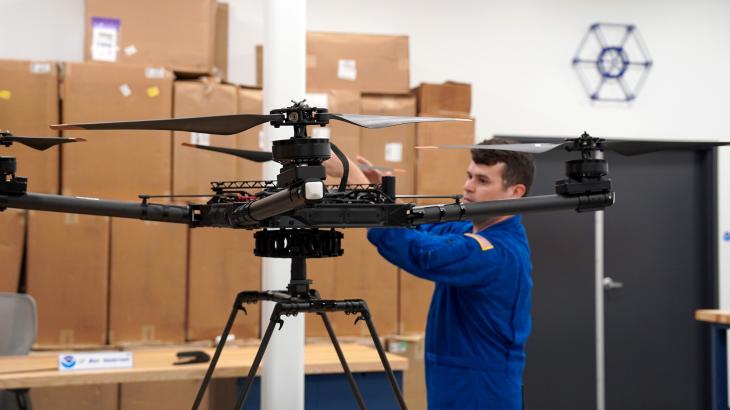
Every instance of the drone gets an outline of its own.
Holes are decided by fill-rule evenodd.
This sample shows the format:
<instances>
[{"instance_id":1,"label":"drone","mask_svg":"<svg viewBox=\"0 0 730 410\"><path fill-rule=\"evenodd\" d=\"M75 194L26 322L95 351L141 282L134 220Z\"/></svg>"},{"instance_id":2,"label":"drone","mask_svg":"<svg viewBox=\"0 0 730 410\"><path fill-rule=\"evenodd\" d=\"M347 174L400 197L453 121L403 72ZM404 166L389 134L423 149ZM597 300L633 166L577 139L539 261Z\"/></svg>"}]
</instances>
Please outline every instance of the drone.
<instances>
[{"instance_id":1,"label":"drone","mask_svg":"<svg viewBox=\"0 0 730 410\"><path fill-rule=\"evenodd\" d=\"M243 408L258 367L276 326L283 327L282 317L313 312L321 317L337 353L360 410L366 407L328 319L327 312L345 312L366 323L400 409L406 407L372 320L367 304L361 299L325 300L313 289L306 273L306 258L337 257L343 255L341 228L415 227L422 224L476 219L525 212L568 209L584 212L602 210L614 203L615 196L608 173L608 165L599 152L612 150L624 155L635 155L662 150L686 148L707 148L727 144L715 142L605 140L584 133L578 137L549 142L481 145L442 145L416 148L507 150L537 154L560 148L578 154L578 158L566 162L566 176L555 183L555 194L495 201L463 203L456 194L451 203L419 206L397 200L395 176L383 176L380 184L348 185L349 163L344 153L327 139L307 136L307 126L325 126L332 120L366 128L381 128L413 123L453 121L471 121L464 119L429 117L401 117L329 113L327 109L293 101L290 107L271 110L269 114L249 114L132 121L51 125L53 130L168 130L230 135L267 123L274 127L293 127L293 137L274 141L270 152L184 144L191 147L229 154L257 162L274 161L283 165L275 181L211 181L212 194L207 202L185 205L160 204L150 201L163 196L140 195L140 202L97 199L27 192L27 178L16 176L16 162L14 157L0 157L0 211L11 208L96 215L185 224L191 226L256 230L254 254L261 257L288 258L292 260L290 281L285 291L243 291L238 294L192 408L197 409L202 400L238 311L246 311L245 304L268 300L276 303L236 408ZM22 144L41 150L60 144L82 142L81 138L21 137L3 131L0 135L0 145ZM325 186L326 172L322 164L334 154L343 164L343 173L339 185Z\"/></svg>"}]
</instances>

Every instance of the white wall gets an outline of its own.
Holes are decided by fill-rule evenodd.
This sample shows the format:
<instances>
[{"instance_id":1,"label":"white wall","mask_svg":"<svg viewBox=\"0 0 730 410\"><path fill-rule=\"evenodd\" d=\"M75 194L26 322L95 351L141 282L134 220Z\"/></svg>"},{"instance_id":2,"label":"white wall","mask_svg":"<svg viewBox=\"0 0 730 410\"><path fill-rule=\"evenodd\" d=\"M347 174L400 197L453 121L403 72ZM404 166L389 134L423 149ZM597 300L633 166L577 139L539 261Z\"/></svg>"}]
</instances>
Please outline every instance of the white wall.
<instances>
[{"instance_id":1,"label":"white wall","mask_svg":"<svg viewBox=\"0 0 730 410\"><path fill-rule=\"evenodd\" d=\"M730 139L728 99L730 92L730 3L723 0L634 0L524 0L502 1L371 0L365 1L308 0L308 30L403 34L410 35L412 86L424 81L438 82L450 79L471 82L473 86L473 113L477 120L477 139L497 133L576 135L584 130L598 136ZM588 26L595 22L633 23L637 25L654 61L654 66L638 98L632 104L590 103L569 63ZM0 58L81 60L83 55L83 0L0 0ZM231 13L229 51L229 70L231 81L253 85L255 79L254 45L263 42L263 0L229 0ZM721 154L720 196L720 235L730 228L730 200L730 156L730 148ZM730 280L722 280L730 277L730 242L720 241L722 305L730 308Z\"/></svg>"}]
</instances>

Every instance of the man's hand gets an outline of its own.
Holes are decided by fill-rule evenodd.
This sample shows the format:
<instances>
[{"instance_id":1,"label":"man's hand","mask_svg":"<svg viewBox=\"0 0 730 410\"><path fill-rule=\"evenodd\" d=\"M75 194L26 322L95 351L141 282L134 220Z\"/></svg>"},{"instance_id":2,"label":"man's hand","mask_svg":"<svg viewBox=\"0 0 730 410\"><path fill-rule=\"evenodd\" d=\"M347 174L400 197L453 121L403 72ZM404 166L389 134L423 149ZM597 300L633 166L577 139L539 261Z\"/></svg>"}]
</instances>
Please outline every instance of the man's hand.
<instances>
[{"instance_id":1,"label":"man's hand","mask_svg":"<svg viewBox=\"0 0 730 410\"><path fill-rule=\"evenodd\" d=\"M374 167L372 163L366 158L358 155L355 160L360 164L365 165L365 169L361 169L361 171L371 184L380 184L383 176L388 176L393 175L391 171L384 172Z\"/></svg>"},{"instance_id":2,"label":"man's hand","mask_svg":"<svg viewBox=\"0 0 730 410\"><path fill-rule=\"evenodd\" d=\"M371 184L370 180L363 172L356 163L354 163L348 156L347 160L349 163L349 174L347 184ZM341 162L336 156L332 156L327 160L323 162L327 175L337 178L342 178L344 170ZM363 159L369 163L364 157ZM358 156L358 159L363 158Z\"/></svg>"}]
</instances>

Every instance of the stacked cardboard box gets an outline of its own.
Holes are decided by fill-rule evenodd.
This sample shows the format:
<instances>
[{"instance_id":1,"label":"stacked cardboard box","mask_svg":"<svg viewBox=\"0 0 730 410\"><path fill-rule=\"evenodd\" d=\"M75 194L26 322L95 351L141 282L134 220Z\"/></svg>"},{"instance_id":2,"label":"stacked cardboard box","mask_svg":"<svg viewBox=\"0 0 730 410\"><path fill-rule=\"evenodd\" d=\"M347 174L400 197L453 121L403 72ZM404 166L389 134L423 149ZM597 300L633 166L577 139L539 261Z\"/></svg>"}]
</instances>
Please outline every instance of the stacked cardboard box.
<instances>
[{"instance_id":1,"label":"stacked cardboard box","mask_svg":"<svg viewBox=\"0 0 730 410\"><path fill-rule=\"evenodd\" d=\"M187 253L187 226L183 225L129 219L113 218L111 224L110 296L109 319L109 335L110 343L115 344L121 343L184 342Z\"/></svg>"},{"instance_id":2,"label":"stacked cardboard box","mask_svg":"<svg viewBox=\"0 0 730 410\"><path fill-rule=\"evenodd\" d=\"M216 19L216 0L181 0L173 2L136 0L121 2L110 0L86 0L85 31L85 57L86 61L132 64L147 64L164 66L177 72L201 74L212 73L215 61Z\"/></svg>"},{"instance_id":3,"label":"stacked cardboard box","mask_svg":"<svg viewBox=\"0 0 730 410\"><path fill-rule=\"evenodd\" d=\"M58 136L56 132L51 131L48 126L59 122L58 85L58 70L55 62L43 61L20 61L0 60L0 130L8 130L15 135L26 136ZM55 147L44 151L38 151L17 143L8 149L3 147L0 155L17 157L17 175L29 177L29 190L42 193L58 193L59 175L59 148Z\"/></svg>"},{"instance_id":4,"label":"stacked cardboard box","mask_svg":"<svg viewBox=\"0 0 730 410\"><path fill-rule=\"evenodd\" d=\"M380 93L404 93L410 90L408 36L310 32L307 36L307 86L313 89L327 90L332 89L345 89L363 92Z\"/></svg>"},{"instance_id":5,"label":"stacked cardboard box","mask_svg":"<svg viewBox=\"0 0 730 410\"><path fill-rule=\"evenodd\" d=\"M2 266L0 266L0 292L16 292L18 289L23 253L23 246L25 238L26 224L26 220L27 212L13 209L8 209L0 213L0 247L0 261L2 261Z\"/></svg>"},{"instance_id":6,"label":"stacked cardboard box","mask_svg":"<svg viewBox=\"0 0 730 410\"><path fill-rule=\"evenodd\" d=\"M184 194L211 194L210 181L230 181L236 179L238 159L234 156L182 146L182 142L200 145L236 148L237 142L235 136L218 135L190 132L174 131L173 163L173 193L177 195ZM210 78L204 80L188 81L176 81L174 85L174 116L178 118L214 115L228 115L237 113L238 95L236 86L225 84L221 84Z\"/></svg>"},{"instance_id":7,"label":"stacked cardboard box","mask_svg":"<svg viewBox=\"0 0 730 410\"><path fill-rule=\"evenodd\" d=\"M414 124L409 124L379 129L361 129L360 153L374 164L403 170L403 172L396 172L396 193L401 194L413 194L415 190L415 173L416 155L415 151L416 133L416 128ZM361 113L372 115L407 116L416 116L416 98L409 94L363 94L362 98Z\"/></svg>"},{"instance_id":8,"label":"stacked cardboard box","mask_svg":"<svg viewBox=\"0 0 730 410\"><path fill-rule=\"evenodd\" d=\"M167 195L171 194L171 149L172 133L168 131L67 131L63 136L84 137L88 142L72 144L63 147L62 176L62 194L69 195L99 197L107 199L134 200L142 193ZM172 112L173 74L161 67L122 65L110 65L94 63L68 63L65 68L62 90L63 104L63 123L129 120L151 118L171 118Z\"/></svg>"},{"instance_id":9,"label":"stacked cardboard box","mask_svg":"<svg viewBox=\"0 0 730 410\"><path fill-rule=\"evenodd\" d=\"M425 337L423 333L414 333L412 334L391 336L387 338L386 345L388 351L407 358L410 365L404 374L403 389L403 394L408 408L413 409L427 409L425 378Z\"/></svg>"},{"instance_id":10,"label":"stacked cardboard box","mask_svg":"<svg viewBox=\"0 0 730 410\"><path fill-rule=\"evenodd\" d=\"M43 346L103 345L107 342L108 283L109 261L109 217L29 211L28 220L27 274L28 292L36 299L38 310L38 329L37 344Z\"/></svg>"},{"instance_id":11,"label":"stacked cardboard box","mask_svg":"<svg viewBox=\"0 0 730 410\"><path fill-rule=\"evenodd\" d=\"M261 286L261 260L253 255L253 232L242 230L202 228L190 230L188 308L186 336L188 340L211 340L221 334L238 292L246 290L259 290ZM259 304L246 305L247 315L239 315L231 332L238 339L258 338L259 334Z\"/></svg>"},{"instance_id":12,"label":"stacked cardboard box","mask_svg":"<svg viewBox=\"0 0 730 410\"><path fill-rule=\"evenodd\" d=\"M238 92L238 113L245 114L258 114L263 113L263 97L261 88L245 87L239 87ZM263 132L264 125L260 125L243 132L236 136L237 148L247 150L262 150ZM262 165L256 162L239 159L237 161L238 179L245 180L258 180L262 179Z\"/></svg>"}]
</instances>

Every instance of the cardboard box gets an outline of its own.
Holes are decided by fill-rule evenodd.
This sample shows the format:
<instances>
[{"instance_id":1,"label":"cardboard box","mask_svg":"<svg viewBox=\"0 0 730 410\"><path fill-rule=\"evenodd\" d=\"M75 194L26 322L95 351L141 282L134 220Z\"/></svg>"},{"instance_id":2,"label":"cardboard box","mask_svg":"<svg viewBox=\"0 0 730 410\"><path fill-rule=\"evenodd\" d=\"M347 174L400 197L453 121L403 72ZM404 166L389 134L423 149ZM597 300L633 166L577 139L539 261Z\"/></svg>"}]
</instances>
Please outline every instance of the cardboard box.
<instances>
[{"instance_id":1,"label":"cardboard box","mask_svg":"<svg viewBox=\"0 0 730 410\"><path fill-rule=\"evenodd\" d=\"M23 210L7 209L0 213L0 255L0 261L2 261L0 268L0 292L17 292L22 263L25 237L27 212Z\"/></svg>"},{"instance_id":2,"label":"cardboard box","mask_svg":"<svg viewBox=\"0 0 730 410\"><path fill-rule=\"evenodd\" d=\"M387 340L387 351L407 358L409 362L408 369L404 372L403 389L403 393L406 404L409 409L427 409L425 377L425 363L424 359L425 347L425 336L421 333L414 333L414 334L390 336Z\"/></svg>"},{"instance_id":3,"label":"cardboard box","mask_svg":"<svg viewBox=\"0 0 730 410\"><path fill-rule=\"evenodd\" d=\"M65 131L64 136L85 138L88 142L65 145L62 150L62 194L122 200L136 200L139 194L169 195L171 191L172 132L166 131L117 131ZM161 68L91 63L70 63L65 66L62 90L63 104L63 122L69 123L172 118L172 73Z\"/></svg>"},{"instance_id":4,"label":"cardboard box","mask_svg":"<svg viewBox=\"0 0 730 410\"><path fill-rule=\"evenodd\" d=\"M215 49L216 0L179 0L174 2L162 1L129 0L122 2L111 0L85 0L85 60L114 63L159 65L167 67L177 72L203 74L213 72Z\"/></svg>"},{"instance_id":5,"label":"cardboard box","mask_svg":"<svg viewBox=\"0 0 730 410\"><path fill-rule=\"evenodd\" d=\"M56 63L48 61L22 61L0 60L0 130L7 130L17 136L58 136L57 132L50 130L48 126L59 122L58 81L58 72ZM59 147L54 147L40 152L24 145L16 143L10 148L1 147L0 155L16 157L17 163L17 175L28 177L28 191L41 193L59 193Z\"/></svg>"},{"instance_id":6,"label":"cardboard box","mask_svg":"<svg viewBox=\"0 0 730 410\"><path fill-rule=\"evenodd\" d=\"M30 211L28 217L27 278L28 292L36 299L38 310L38 336L35 344L43 346L62 346L102 345L107 343L108 278L109 266L109 217Z\"/></svg>"},{"instance_id":7,"label":"cardboard box","mask_svg":"<svg viewBox=\"0 0 730 410\"><path fill-rule=\"evenodd\" d=\"M238 88L238 113L245 114L259 114L263 113L263 98L261 88L245 87ZM253 150L257 151L262 150L263 132L263 127L268 125L263 124L250 129L236 135L236 145L237 149ZM236 159L237 169L236 180L261 180L263 177L263 168L261 163L250 161L243 159Z\"/></svg>"},{"instance_id":8,"label":"cardboard box","mask_svg":"<svg viewBox=\"0 0 730 410\"><path fill-rule=\"evenodd\" d=\"M339 121L331 121L327 127L312 126L308 127L308 134L314 138L327 138L339 148L345 155L354 160L360 153L360 127L349 124ZM326 108L333 113L359 114L361 109L361 98L359 92L348 90L336 90L322 91L310 90L306 95L307 102L310 106L314 106L320 108ZM328 177L326 183L332 185L336 185L340 182L339 178ZM334 151L331 156L335 156Z\"/></svg>"},{"instance_id":9,"label":"cardboard box","mask_svg":"<svg viewBox=\"0 0 730 410\"><path fill-rule=\"evenodd\" d=\"M307 87L314 89L344 89L376 93L405 93L410 91L409 66L408 36L308 32L307 37Z\"/></svg>"},{"instance_id":10,"label":"cardboard box","mask_svg":"<svg viewBox=\"0 0 730 410\"><path fill-rule=\"evenodd\" d=\"M174 410L190 408L194 401L200 384L200 380L178 380L174 381L164 381L137 383L125 383L120 385L120 393L119 410ZM209 394L205 395L198 409L203 410L209 409Z\"/></svg>"},{"instance_id":11,"label":"cardboard box","mask_svg":"<svg viewBox=\"0 0 730 410\"><path fill-rule=\"evenodd\" d=\"M312 288L319 290L322 299L363 299L368 304L378 335L395 334L397 317L397 268L379 256L375 247L367 241L365 229L351 229L345 231L342 246L345 252L343 256L308 261L308 277L313 280ZM369 332L364 322L353 323L356 318L352 315L346 315L342 312L328 314L336 335L341 336L369 336ZM321 320L314 315L308 315L306 332L307 336L324 337L328 335Z\"/></svg>"},{"instance_id":12,"label":"cardboard box","mask_svg":"<svg viewBox=\"0 0 730 410\"><path fill-rule=\"evenodd\" d=\"M187 226L180 224L174 224L127 219L113 218L111 224L111 240L109 338L111 344L133 342L180 342L184 341L187 254Z\"/></svg>"},{"instance_id":13,"label":"cardboard box","mask_svg":"<svg viewBox=\"0 0 730 410\"><path fill-rule=\"evenodd\" d=\"M379 129L361 129L360 154L376 165L402 169L405 172L396 172L396 194L415 194L415 164L416 160L415 143L415 124L408 124ZM408 94L362 94L361 113L370 115L415 116L416 110L415 96Z\"/></svg>"},{"instance_id":14,"label":"cardboard box","mask_svg":"<svg viewBox=\"0 0 730 410\"><path fill-rule=\"evenodd\" d=\"M463 193L463 187L466 180L466 170L471 160L470 149L418 149L417 154L416 179L416 193L420 195L454 195ZM424 146L450 144L473 144L475 136L475 122L465 122L420 123L416 125L416 146ZM437 204L453 202L454 201L446 198L419 199L419 204Z\"/></svg>"},{"instance_id":15,"label":"cardboard box","mask_svg":"<svg viewBox=\"0 0 730 410\"><path fill-rule=\"evenodd\" d=\"M173 161L173 193L177 195L186 194L211 194L210 181L230 181L236 179L238 158L230 155L183 146L183 142L220 147L235 148L237 143L235 136L227 135L213 135L209 134L174 131ZM208 78L201 81L175 81L174 117L191 117L215 115L228 115L237 113L237 89L234 85L221 84L212 79Z\"/></svg>"},{"instance_id":16,"label":"cardboard box","mask_svg":"<svg viewBox=\"0 0 730 410\"><path fill-rule=\"evenodd\" d=\"M118 410L119 394L119 384L103 384L99 385L65 386L53 387L31 388L30 393L32 405L34 410Z\"/></svg>"},{"instance_id":17,"label":"cardboard box","mask_svg":"<svg viewBox=\"0 0 730 410\"><path fill-rule=\"evenodd\" d=\"M259 44L255 45L256 67L256 85L259 87L263 87L263 45Z\"/></svg>"},{"instance_id":18,"label":"cardboard box","mask_svg":"<svg viewBox=\"0 0 730 410\"><path fill-rule=\"evenodd\" d=\"M418 87L414 89L414 93L417 97L419 115L431 116L469 118L471 110L471 84L448 81L442 84L421 83Z\"/></svg>"},{"instance_id":19,"label":"cardboard box","mask_svg":"<svg viewBox=\"0 0 730 410\"><path fill-rule=\"evenodd\" d=\"M243 290L257 291L261 289L261 258L254 256L253 252L254 246L253 231L209 228L190 229L188 305L186 340L212 340L222 332L231 311L236 295ZM237 318L231 332L237 339L258 338L260 326L260 304L250 304L246 306L248 314L239 311Z\"/></svg>"},{"instance_id":20,"label":"cardboard box","mask_svg":"<svg viewBox=\"0 0 730 410\"><path fill-rule=\"evenodd\" d=\"M216 10L215 41L215 51L213 75L224 80L228 78L228 41L229 19L229 7L228 3L217 3Z\"/></svg>"}]
</instances>

